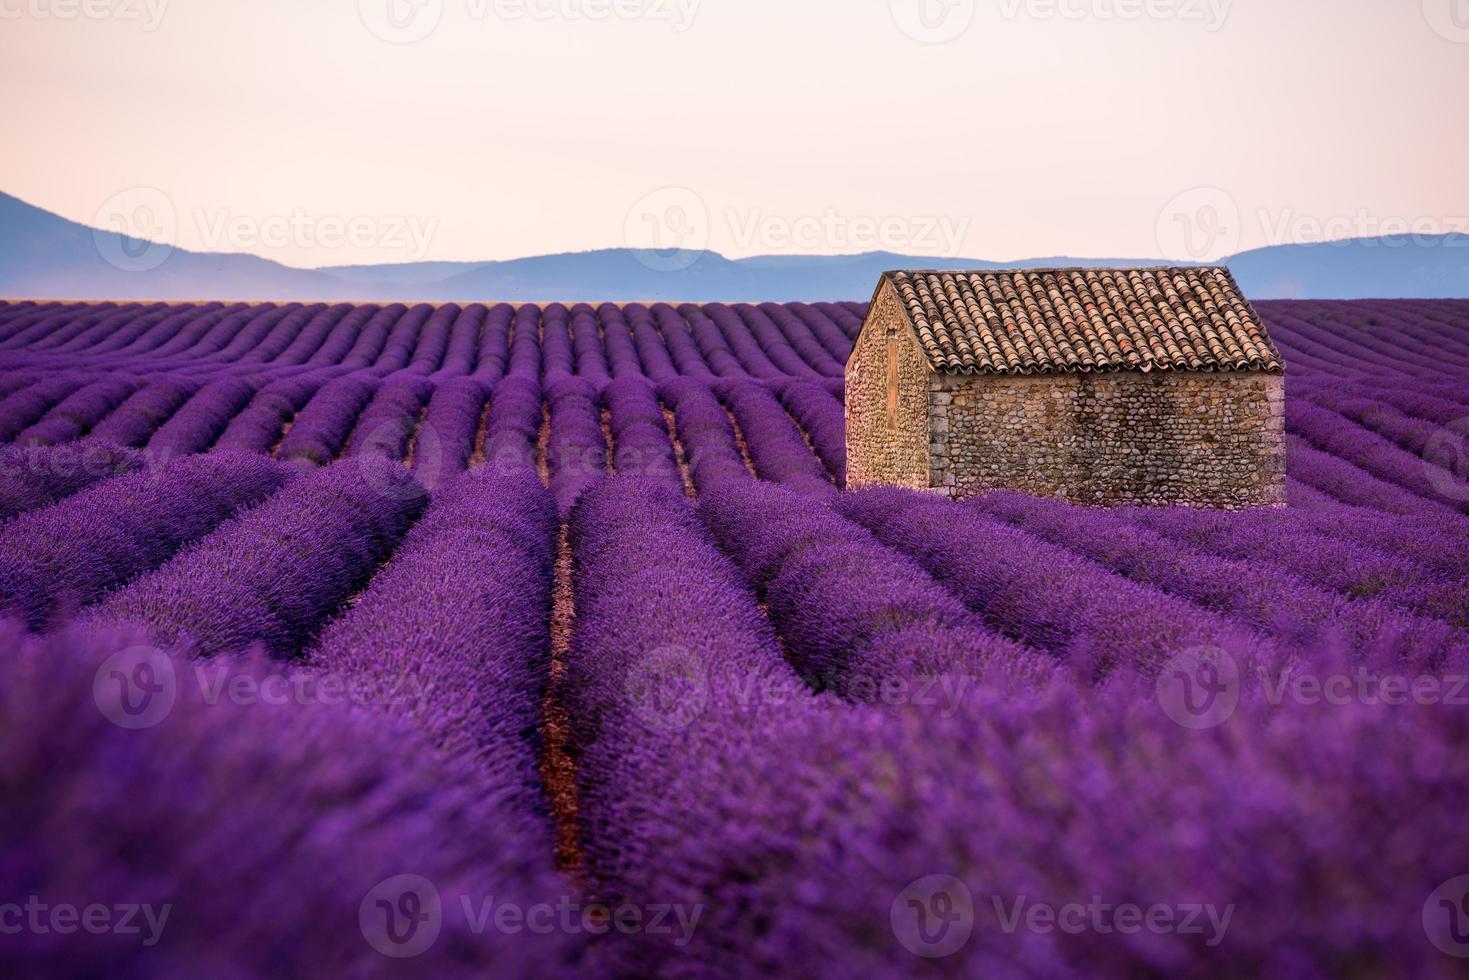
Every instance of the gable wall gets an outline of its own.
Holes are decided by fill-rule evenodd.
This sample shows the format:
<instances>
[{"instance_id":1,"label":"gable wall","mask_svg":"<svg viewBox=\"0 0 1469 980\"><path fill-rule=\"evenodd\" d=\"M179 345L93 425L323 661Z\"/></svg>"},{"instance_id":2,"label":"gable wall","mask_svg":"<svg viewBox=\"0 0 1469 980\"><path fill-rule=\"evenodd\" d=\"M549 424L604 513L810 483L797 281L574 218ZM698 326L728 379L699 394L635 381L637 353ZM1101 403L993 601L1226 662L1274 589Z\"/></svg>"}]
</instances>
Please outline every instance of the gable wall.
<instances>
[{"instance_id":1,"label":"gable wall","mask_svg":"<svg viewBox=\"0 0 1469 980\"><path fill-rule=\"evenodd\" d=\"M1262 372L1117 374L1023 377L932 375L929 384L933 405L929 483L953 497L965 497L997 489L1009 489L1091 505L1161 504L1233 508L1285 503L1284 378Z\"/></svg>"},{"instance_id":2,"label":"gable wall","mask_svg":"<svg viewBox=\"0 0 1469 980\"><path fill-rule=\"evenodd\" d=\"M845 387L848 487L878 484L923 489L929 487L929 387L932 374L895 289L886 279L881 284L847 365Z\"/></svg>"}]
</instances>

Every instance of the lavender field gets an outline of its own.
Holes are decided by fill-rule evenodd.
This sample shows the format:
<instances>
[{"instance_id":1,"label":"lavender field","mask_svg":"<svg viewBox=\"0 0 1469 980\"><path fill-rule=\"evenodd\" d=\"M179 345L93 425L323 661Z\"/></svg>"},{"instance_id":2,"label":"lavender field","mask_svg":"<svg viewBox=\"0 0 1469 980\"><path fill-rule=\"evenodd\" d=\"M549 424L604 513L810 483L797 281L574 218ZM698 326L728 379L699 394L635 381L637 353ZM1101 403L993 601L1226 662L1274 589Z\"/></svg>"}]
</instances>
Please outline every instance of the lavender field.
<instances>
[{"instance_id":1,"label":"lavender field","mask_svg":"<svg viewBox=\"0 0 1469 980\"><path fill-rule=\"evenodd\" d=\"M0 603L7 662L0 691L0 972L7 976L468 976L1463 977L1469 955L1469 302L1260 302L1287 365L1288 508L1262 511L1089 510L1003 492L963 503L900 489L844 490L843 368L864 304L547 306L0 303Z\"/></svg>"}]
</instances>

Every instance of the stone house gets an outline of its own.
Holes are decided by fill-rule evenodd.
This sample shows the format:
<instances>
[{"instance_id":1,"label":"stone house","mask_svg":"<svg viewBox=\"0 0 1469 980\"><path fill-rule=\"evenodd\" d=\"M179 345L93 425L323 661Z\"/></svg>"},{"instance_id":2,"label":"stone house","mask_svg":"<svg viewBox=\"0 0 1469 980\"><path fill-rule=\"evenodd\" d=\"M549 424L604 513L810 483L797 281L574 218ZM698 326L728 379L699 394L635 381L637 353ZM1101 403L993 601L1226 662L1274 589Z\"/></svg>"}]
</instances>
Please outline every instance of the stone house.
<instances>
[{"instance_id":1,"label":"stone house","mask_svg":"<svg viewBox=\"0 0 1469 980\"><path fill-rule=\"evenodd\" d=\"M1002 488L1092 505L1163 504L1225 508L1280 505L1285 502L1284 365L1258 315L1225 268L1156 268L884 273L845 369L848 486L881 484L935 490L956 499Z\"/></svg>"}]
</instances>

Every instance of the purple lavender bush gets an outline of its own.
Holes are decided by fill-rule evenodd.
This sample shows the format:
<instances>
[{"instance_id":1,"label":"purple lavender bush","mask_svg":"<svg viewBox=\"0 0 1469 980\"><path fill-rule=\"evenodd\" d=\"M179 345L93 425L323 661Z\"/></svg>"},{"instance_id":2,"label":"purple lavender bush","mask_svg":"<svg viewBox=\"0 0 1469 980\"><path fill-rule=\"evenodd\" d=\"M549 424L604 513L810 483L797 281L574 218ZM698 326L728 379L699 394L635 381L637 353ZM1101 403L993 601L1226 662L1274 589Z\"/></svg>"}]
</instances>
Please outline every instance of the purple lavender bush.
<instances>
[{"instance_id":1,"label":"purple lavender bush","mask_svg":"<svg viewBox=\"0 0 1469 980\"><path fill-rule=\"evenodd\" d=\"M814 689L835 691L846 697L874 699L882 682L946 676L982 678L984 683L1043 682L1054 673L1054 660L994 633L913 560L882 545L860 527L807 497L772 484L743 481L701 496L698 511L724 551L740 566L746 581L766 605L788 660Z\"/></svg>"},{"instance_id":2,"label":"purple lavender bush","mask_svg":"<svg viewBox=\"0 0 1469 980\"><path fill-rule=\"evenodd\" d=\"M92 439L58 446L28 447L11 446L0 448L0 521L54 503L107 479L136 471L144 462L141 454Z\"/></svg>"},{"instance_id":3,"label":"purple lavender bush","mask_svg":"<svg viewBox=\"0 0 1469 980\"><path fill-rule=\"evenodd\" d=\"M563 902L567 885L553 873L538 834L484 773L465 761L436 754L411 726L353 705L258 658L200 668L125 631L27 638L6 625L0 640L7 652L7 683L0 687L0 775L9 803L0 810L0 906L40 906L40 922L62 922L62 929L23 930L0 941L0 968L7 976L238 977L276 974L382 976L407 970L415 975L541 977L566 975L579 967L581 942L562 931L508 934L480 916L487 900L530 907ZM53 916L69 909L80 916L67 925ZM264 696L272 690L295 690L292 699Z\"/></svg>"},{"instance_id":4,"label":"purple lavender bush","mask_svg":"<svg viewBox=\"0 0 1469 980\"><path fill-rule=\"evenodd\" d=\"M423 491L401 466L380 457L370 456L342 461L300 477L262 505L228 523L152 573L137 578L90 611L86 620L93 626L124 626L142 631L158 645L175 646L201 656L259 648L280 659L294 656L308 643L320 623L365 585L424 507Z\"/></svg>"},{"instance_id":5,"label":"purple lavender bush","mask_svg":"<svg viewBox=\"0 0 1469 980\"><path fill-rule=\"evenodd\" d=\"M530 472L503 477L482 471L457 477L439 490L425 513L394 553L392 566L378 575L349 611L330 625L307 660L311 666L336 675L373 680L375 688L396 693L387 710L418 725L442 753L473 760L502 792L519 797L523 811L546 817L538 770L541 703L550 672L548 623L558 522L551 495Z\"/></svg>"},{"instance_id":6,"label":"purple lavender bush","mask_svg":"<svg viewBox=\"0 0 1469 980\"><path fill-rule=\"evenodd\" d=\"M0 611L15 615L34 629L50 625L61 615L102 598L106 592L168 560L184 545L208 533L233 514L263 500L286 484L288 472L268 459L250 454L223 453L176 459L94 485L48 507L26 513L0 527ZM177 598L187 602L187 588Z\"/></svg>"},{"instance_id":7,"label":"purple lavender bush","mask_svg":"<svg viewBox=\"0 0 1469 980\"><path fill-rule=\"evenodd\" d=\"M1181 651L1198 646L1219 646L1252 658L1250 631L1187 601L1121 577L1101 565L984 516L976 509L912 491L877 489L842 495L837 510L871 531L878 540L911 556L937 580L947 586L993 629L1103 674L1118 666L1157 669Z\"/></svg>"}]
</instances>

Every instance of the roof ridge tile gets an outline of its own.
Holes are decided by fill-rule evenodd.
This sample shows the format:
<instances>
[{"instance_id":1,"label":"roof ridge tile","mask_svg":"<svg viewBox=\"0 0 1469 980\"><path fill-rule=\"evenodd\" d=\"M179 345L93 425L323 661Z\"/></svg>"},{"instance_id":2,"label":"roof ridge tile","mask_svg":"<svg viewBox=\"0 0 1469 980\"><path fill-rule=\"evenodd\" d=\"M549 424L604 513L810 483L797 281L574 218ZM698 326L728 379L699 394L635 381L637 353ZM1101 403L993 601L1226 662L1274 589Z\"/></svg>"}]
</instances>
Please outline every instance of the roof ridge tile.
<instances>
[{"instance_id":1,"label":"roof ridge tile","mask_svg":"<svg viewBox=\"0 0 1469 980\"><path fill-rule=\"evenodd\" d=\"M1146 268L1083 268L972 270L899 270L883 274L895 289L932 367L946 373L1050 374L1124 370L1226 371L1237 370L1284 371L1284 365L1266 327L1225 266L1162 266Z\"/></svg>"}]
</instances>

